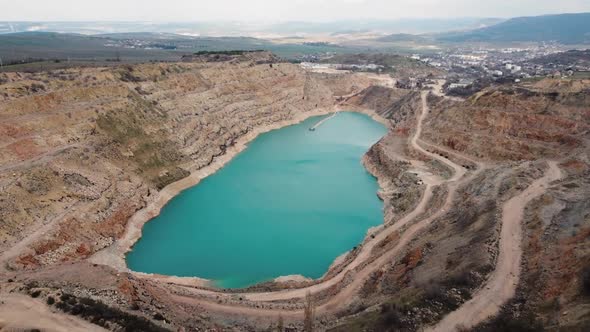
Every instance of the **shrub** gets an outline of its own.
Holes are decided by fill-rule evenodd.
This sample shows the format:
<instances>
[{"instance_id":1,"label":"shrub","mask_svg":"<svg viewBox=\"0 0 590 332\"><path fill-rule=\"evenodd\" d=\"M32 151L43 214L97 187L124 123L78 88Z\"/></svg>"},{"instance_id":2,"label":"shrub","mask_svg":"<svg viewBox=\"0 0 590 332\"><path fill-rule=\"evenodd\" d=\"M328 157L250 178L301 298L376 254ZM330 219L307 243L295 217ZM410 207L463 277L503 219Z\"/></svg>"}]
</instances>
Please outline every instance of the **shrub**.
<instances>
[{"instance_id":1,"label":"shrub","mask_svg":"<svg viewBox=\"0 0 590 332\"><path fill-rule=\"evenodd\" d=\"M536 320L532 314L526 314L519 317L514 317L509 314L503 313L497 317L477 328L473 330L484 332L539 332L544 331L544 327L540 321Z\"/></svg>"},{"instance_id":2,"label":"shrub","mask_svg":"<svg viewBox=\"0 0 590 332\"><path fill-rule=\"evenodd\" d=\"M475 284L474 283L473 279L470 272L471 271L465 270L464 271L458 272L449 278L449 284L456 287L456 286L463 287L471 287Z\"/></svg>"},{"instance_id":3,"label":"shrub","mask_svg":"<svg viewBox=\"0 0 590 332\"><path fill-rule=\"evenodd\" d=\"M32 92L36 92L45 91L45 86L42 84L37 83L33 83L30 87L30 89Z\"/></svg>"},{"instance_id":4,"label":"shrub","mask_svg":"<svg viewBox=\"0 0 590 332\"><path fill-rule=\"evenodd\" d=\"M388 327L390 328L397 327L401 327L401 316L396 306L389 304L385 304L381 306L381 310L380 325L384 327Z\"/></svg>"},{"instance_id":5,"label":"shrub","mask_svg":"<svg viewBox=\"0 0 590 332\"><path fill-rule=\"evenodd\" d=\"M67 313L81 317L88 321L106 328L112 327L113 324L123 327L125 331L152 331L163 332L168 330L159 326L144 318L130 314L116 308L112 308L101 302L88 298L80 298L67 294L61 296L62 302L58 302L55 307ZM160 317L164 318L161 314L157 314L153 317L156 319Z\"/></svg>"},{"instance_id":6,"label":"shrub","mask_svg":"<svg viewBox=\"0 0 590 332\"><path fill-rule=\"evenodd\" d=\"M120 75L120 79L125 82L142 82L143 80L139 77L133 74L134 70L133 66L129 65L126 65L121 69L119 73Z\"/></svg>"},{"instance_id":7,"label":"shrub","mask_svg":"<svg viewBox=\"0 0 590 332\"><path fill-rule=\"evenodd\" d=\"M55 303L55 299L53 297L49 296L47 299L47 304L49 305L53 305Z\"/></svg>"},{"instance_id":8,"label":"shrub","mask_svg":"<svg viewBox=\"0 0 590 332\"><path fill-rule=\"evenodd\" d=\"M30 281L25 283L25 287L28 289L36 288L40 286L39 285L38 282L34 281Z\"/></svg>"},{"instance_id":9,"label":"shrub","mask_svg":"<svg viewBox=\"0 0 590 332\"><path fill-rule=\"evenodd\" d=\"M441 285L437 283L433 283L425 287L424 292L424 299L428 301L437 302L443 305L448 309L453 310L457 308L460 304L451 297L447 295L446 289Z\"/></svg>"},{"instance_id":10,"label":"shrub","mask_svg":"<svg viewBox=\"0 0 590 332\"><path fill-rule=\"evenodd\" d=\"M136 311L140 309L140 308L139 304L135 301L130 305L130 309Z\"/></svg>"}]
</instances>

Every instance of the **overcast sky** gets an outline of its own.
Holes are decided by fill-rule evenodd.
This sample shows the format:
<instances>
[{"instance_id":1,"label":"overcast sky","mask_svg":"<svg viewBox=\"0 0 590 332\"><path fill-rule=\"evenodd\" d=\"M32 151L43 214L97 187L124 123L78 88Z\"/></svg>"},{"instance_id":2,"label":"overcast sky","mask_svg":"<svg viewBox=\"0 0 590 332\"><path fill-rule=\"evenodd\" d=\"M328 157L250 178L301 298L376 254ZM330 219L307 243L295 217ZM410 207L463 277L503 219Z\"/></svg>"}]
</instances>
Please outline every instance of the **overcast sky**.
<instances>
[{"instance_id":1,"label":"overcast sky","mask_svg":"<svg viewBox=\"0 0 590 332\"><path fill-rule=\"evenodd\" d=\"M0 20L21 21L52 21L59 20L72 21L103 20L134 21L215 21L224 20L253 22L260 21L269 22L301 20L306 21L330 21L344 19L390 19L412 17L507 17L572 12L590 12L590 0L158 0L0 0Z\"/></svg>"}]
</instances>

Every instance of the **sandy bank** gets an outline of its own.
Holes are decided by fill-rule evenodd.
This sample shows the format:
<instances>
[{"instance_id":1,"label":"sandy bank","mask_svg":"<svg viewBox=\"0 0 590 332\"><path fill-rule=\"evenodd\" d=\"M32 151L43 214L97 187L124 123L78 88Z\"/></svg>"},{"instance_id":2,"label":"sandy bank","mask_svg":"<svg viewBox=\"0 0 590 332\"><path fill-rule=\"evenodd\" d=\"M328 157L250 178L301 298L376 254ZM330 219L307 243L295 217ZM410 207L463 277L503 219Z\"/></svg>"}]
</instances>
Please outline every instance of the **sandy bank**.
<instances>
[{"instance_id":1,"label":"sandy bank","mask_svg":"<svg viewBox=\"0 0 590 332\"><path fill-rule=\"evenodd\" d=\"M281 283L292 282L292 281L297 282L306 282L311 281L313 280L302 275L290 275L288 276L283 276L275 278L273 281L277 283Z\"/></svg>"}]
</instances>

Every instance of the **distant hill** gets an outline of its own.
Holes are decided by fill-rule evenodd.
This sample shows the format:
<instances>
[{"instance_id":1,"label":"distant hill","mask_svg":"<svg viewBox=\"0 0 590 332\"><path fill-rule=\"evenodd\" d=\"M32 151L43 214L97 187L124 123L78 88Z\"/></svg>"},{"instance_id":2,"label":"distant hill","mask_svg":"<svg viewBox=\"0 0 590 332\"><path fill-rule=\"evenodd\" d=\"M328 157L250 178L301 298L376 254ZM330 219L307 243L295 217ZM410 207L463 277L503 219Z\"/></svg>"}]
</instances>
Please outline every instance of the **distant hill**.
<instances>
[{"instance_id":1,"label":"distant hill","mask_svg":"<svg viewBox=\"0 0 590 332\"><path fill-rule=\"evenodd\" d=\"M385 36L378 38L377 37L377 41L384 42L423 42L429 40L429 38L425 35L403 34L392 34L390 35Z\"/></svg>"},{"instance_id":2,"label":"distant hill","mask_svg":"<svg viewBox=\"0 0 590 332\"><path fill-rule=\"evenodd\" d=\"M407 18L403 19L383 20L344 20L329 22L287 22L271 25L265 28L265 31L282 34L295 34L338 33L343 31L348 32L364 32L369 31L402 34L410 34L439 33L453 31L460 31L478 28L498 23L502 19L492 18Z\"/></svg>"},{"instance_id":3,"label":"distant hill","mask_svg":"<svg viewBox=\"0 0 590 332\"><path fill-rule=\"evenodd\" d=\"M94 37L99 37L113 39L117 40L126 39L154 40L192 40L196 37L182 35L171 33L143 32L119 32L115 33L105 33L90 35Z\"/></svg>"},{"instance_id":4,"label":"distant hill","mask_svg":"<svg viewBox=\"0 0 590 332\"><path fill-rule=\"evenodd\" d=\"M4 64L13 63L21 63L44 60L79 60L106 61L119 60L132 62L153 60L164 61L179 61L183 55L206 51L249 50L258 50L262 49L270 51L283 58L294 59L301 54L318 54L326 52L342 53L356 51L355 49L332 45L276 44L266 40L247 37L196 37L167 33L136 32L132 33L115 33L95 35L87 35L67 33L41 32L20 32L14 33L0 34L0 57Z\"/></svg>"},{"instance_id":5,"label":"distant hill","mask_svg":"<svg viewBox=\"0 0 590 332\"><path fill-rule=\"evenodd\" d=\"M441 41L456 42L523 42L530 41L534 42L549 41L557 41L566 44L590 43L590 13L581 13L577 14L565 14L514 18L489 27L464 32L450 33L439 35L437 39Z\"/></svg>"},{"instance_id":6,"label":"distant hill","mask_svg":"<svg viewBox=\"0 0 590 332\"><path fill-rule=\"evenodd\" d=\"M154 59L161 60L170 60L179 59L179 56L160 49L155 49L149 50L138 48L131 48L116 44L117 40L105 37L89 36L77 34L67 34L48 32L20 32L22 33L0 34L0 56L6 63L12 61L31 59L64 59L68 58L75 59L112 59L121 57L127 60L142 61Z\"/></svg>"},{"instance_id":7,"label":"distant hill","mask_svg":"<svg viewBox=\"0 0 590 332\"><path fill-rule=\"evenodd\" d=\"M322 33L351 34L375 31L386 33L437 33L478 28L498 23L501 19L489 18L410 18L408 19L380 20L342 20L330 22L301 22L263 23L223 22L93 22L0 22L0 34L35 31L44 32L76 33L92 35L100 34L150 32L188 35L193 36L257 36L263 33L287 35L309 34Z\"/></svg>"}]
</instances>

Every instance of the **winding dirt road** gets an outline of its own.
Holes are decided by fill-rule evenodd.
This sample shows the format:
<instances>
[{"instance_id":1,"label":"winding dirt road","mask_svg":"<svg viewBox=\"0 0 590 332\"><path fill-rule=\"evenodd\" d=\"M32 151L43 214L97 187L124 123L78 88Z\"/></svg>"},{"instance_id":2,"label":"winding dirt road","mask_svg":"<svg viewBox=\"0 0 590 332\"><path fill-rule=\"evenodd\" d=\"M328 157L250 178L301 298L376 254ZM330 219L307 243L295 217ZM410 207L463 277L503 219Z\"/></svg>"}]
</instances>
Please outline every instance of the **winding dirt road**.
<instances>
[{"instance_id":1,"label":"winding dirt road","mask_svg":"<svg viewBox=\"0 0 590 332\"><path fill-rule=\"evenodd\" d=\"M422 111L418 119L417 124L416 131L414 135L411 140L411 144L413 148L426 155L443 163L451 168L454 172L453 176L447 181L451 182L455 182L462 178L466 174L466 169L461 166L456 164L450 160L428 151L422 148L418 143L422 132L422 128L423 122L426 117L430 111L427 101L428 92L423 92L421 96L422 106Z\"/></svg>"},{"instance_id":2,"label":"winding dirt road","mask_svg":"<svg viewBox=\"0 0 590 332\"><path fill-rule=\"evenodd\" d=\"M422 93L422 112L418 115L416 130L410 141L413 148L422 153L445 164L453 170L453 176L446 182L448 186L448 194L442 207L429 217L411 223L424 213L431 198L433 187L439 183L426 182L426 189L419 203L413 211L366 242L357 257L339 273L330 279L308 287L290 290L258 293L222 294L226 296L242 296L247 300L260 303L303 298L309 293L316 293L337 285L346 277L353 279L327 301L316 308L318 314L334 312L353 301L354 296L364 284L371 274L399 257L408 244L423 230L452 207L457 188L464 183L469 181L486 167L484 163L459 155L465 159L473 162L480 168L468 176L465 168L445 158L425 150L419 144L423 121L428 114L427 93ZM475 293L474 297L459 308L445 317L440 323L429 330L436 331L454 331L462 327L470 328L498 313L504 303L514 296L519 277L522 254L521 242L522 238L522 230L521 223L526 205L535 198L543 194L550 183L561 178L561 173L555 161L549 161L549 167L544 176L536 180L523 192L507 201L502 208L502 228L500 238L500 250L496 268L482 289ZM303 314L302 310L291 310L266 307L258 308L217 303L185 296L177 295L178 300L193 304L197 303L210 310L223 313L241 314L253 317L275 317L279 314L292 318L300 318ZM369 264L360 268L363 263L370 259L373 248L389 235L407 226L395 246L384 253ZM214 291L196 289L193 294L222 295ZM432 178L424 177L427 182Z\"/></svg>"},{"instance_id":3,"label":"winding dirt road","mask_svg":"<svg viewBox=\"0 0 590 332\"><path fill-rule=\"evenodd\" d=\"M297 289L279 291L243 293L235 294L221 293L210 290L194 289L190 291L193 295L208 295L232 297L238 296L253 302L266 302L304 298L309 293L315 293L326 290L336 285L350 274L352 281L341 289L329 300L316 308L316 312L320 314L335 311L353 300L353 295L357 293L371 274L398 257L419 232L423 230L435 220L445 214L452 206L456 191L460 184L470 180L472 176L465 179L466 169L443 157L425 150L418 143L422 130L422 123L430 111L426 100L428 93L422 92L422 112L418 115L416 131L410 141L413 148L422 153L445 164L454 171L452 177L446 181L442 181L430 176L423 176L426 188L419 203L414 210L376 235L363 244L358 255L340 272L333 277L311 286ZM293 310L262 308L256 308L216 303L187 296L178 295L177 299L184 302L195 303L214 311L255 316L266 316L275 317L280 314L286 317L301 317L303 314L302 310ZM411 223L427 211L435 186L447 182L449 190L443 206L427 218ZM402 233L395 246L364 267L359 268L363 263L370 259L374 247L390 235L409 225L409 227Z\"/></svg>"},{"instance_id":4,"label":"winding dirt road","mask_svg":"<svg viewBox=\"0 0 590 332\"><path fill-rule=\"evenodd\" d=\"M458 309L448 315L433 328L427 331L454 331L464 328L471 328L484 321L488 318L497 314L505 303L514 296L519 279L522 256L522 221L526 205L532 200L542 195L547 189L551 182L558 180L563 176L555 161L548 161L549 167L542 178L536 180L524 191L506 202L502 210L502 227L499 246L499 254L495 270L482 288L474 294L473 298L465 303Z\"/></svg>"}]
</instances>

